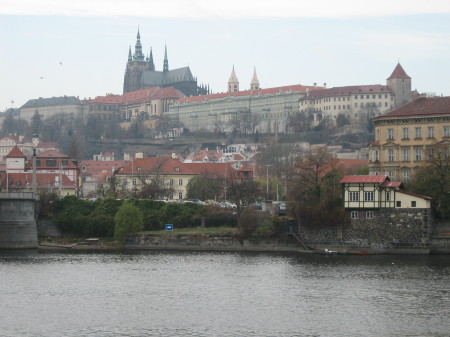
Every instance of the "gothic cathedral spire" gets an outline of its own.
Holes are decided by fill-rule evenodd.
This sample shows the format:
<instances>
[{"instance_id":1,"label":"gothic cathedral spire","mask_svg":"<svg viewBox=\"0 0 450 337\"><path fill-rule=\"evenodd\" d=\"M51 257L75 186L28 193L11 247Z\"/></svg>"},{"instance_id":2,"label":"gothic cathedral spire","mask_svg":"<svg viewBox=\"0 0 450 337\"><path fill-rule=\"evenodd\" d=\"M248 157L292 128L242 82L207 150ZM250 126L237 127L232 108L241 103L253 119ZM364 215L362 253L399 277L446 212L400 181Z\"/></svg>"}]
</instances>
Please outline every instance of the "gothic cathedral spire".
<instances>
[{"instance_id":1,"label":"gothic cathedral spire","mask_svg":"<svg viewBox=\"0 0 450 337\"><path fill-rule=\"evenodd\" d=\"M256 73L256 68L254 68L254 71L250 86L250 90L256 90L260 89L260 87L258 79Z\"/></svg>"},{"instance_id":2,"label":"gothic cathedral spire","mask_svg":"<svg viewBox=\"0 0 450 337\"><path fill-rule=\"evenodd\" d=\"M165 44L165 51L164 58L163 71L164 73L169 71L169 68L167 54L167 47Z\"/></svg>"},{"instance_id":3,"label":"gothic cathedral spire","mask_svg":"<svg viewBox=\"0 0 450 337\"><path fill-rule=\"evenodd\" d=\"M155 67L153 59L152 48L150 49L149 64L149 70L151 71L155 71Z\"/></svg>"},{"instance_id":4,"label":"gothic cathedral spire","mask_svg":"<svg viewBox=\"0 0 450 337\"><path fill-rule=\"evenodd\" d=\"M145 57L142 51L142 46L140 40L140 32L138 27L136 46L135 44L135 52L133 56L133 61L145 61Z\"/></svg>"},{"instance_id":5,"label":"gothic cathedral spire","mask_svg":"<svg viewBox=\"0 0 450 337\"><path fill-rule=\"evenodd\" d=\"M233 66L232 71L228 83L228 92L238 92L239 90L239 82L235 72L234 65Z\"/></svg>"},{"instance_id":6,"label":"gothic cathedral spire","mask_svg":"<svg viewBox=\"0 0 450 337\"><path fill-rule=\"evenodd\" d=\"M132 57L131 46L130 44L128 58L128 63L132 62Z\"/></svg>"}]
</instances>

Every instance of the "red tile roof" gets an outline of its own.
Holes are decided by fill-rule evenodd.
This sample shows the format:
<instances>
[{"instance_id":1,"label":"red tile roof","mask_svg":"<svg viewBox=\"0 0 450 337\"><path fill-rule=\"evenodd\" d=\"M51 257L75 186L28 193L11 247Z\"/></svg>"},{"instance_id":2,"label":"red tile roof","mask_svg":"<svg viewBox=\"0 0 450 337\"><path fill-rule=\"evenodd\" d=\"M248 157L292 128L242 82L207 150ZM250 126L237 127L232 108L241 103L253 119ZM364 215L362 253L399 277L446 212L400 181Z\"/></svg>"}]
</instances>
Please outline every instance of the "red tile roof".
<instances>
[{"instance_id":1,"label":"red tile roof","mask_svg":"<svg viewBox=\"0 0 450 337\"><path fill-rule=\"evenodd\" d=\"M69 158L69 156L61 153L55 150L51 149L38 154L37 155L38 158Z\"/></svg>"},{"instance_id":2,"label":"red tile roof","mask_svg":"<svg viewBox=\"0 0 450 337\"><path fill-rule=\"evenodd\" d=\"M217 178L221 179L227 177L225 178L230 178L235 171L231 164L233 163L186 163L195 174L211 178Z\"/></svg>"},{"instance_id":3,"label":"red tile roof","mask_svg":"<svg viewBox=\"0 0 450 337\"><path fill-rule=\"evenodd\" d=\"M387 78L388 80L393 79L410 79L412 78L408 76L400 64L399 62L390 76L390 77Z\"/></svg>"},{"instance_id":4,"label":"red tile roof","mask_svg":"<svg viewBox=\"0 0 450 337\"><path fill-rule=\"evenodd\" d=\"M33 180L32 173L9 173L8 176L8 187L12 189L23 189L32 188L32 182ZM37 188L52 188L56 189L60 186L54 184L57 178L59 181L59 174L53 173L36 173L37 184ZM69 179L65 174L62 174L63 188L76 188L76 184ZM3 174L5 182L6 184L6 174Z\"/></svg>"},{"instance_id":5,"label":"red tile roof","mask_svg":"<svg viewBox=\"0 0 450 337\"><path fill-rule=\"evenodd\" d=\"M96 176L94 175L100 176L103 172L108 173L108 175L112 175L113 170L115 171L123 167L128 165L131 161L104 161L87 160L79 162L79 166L82 168L81 174L84 176Z\"/></svg>"},{"instance_id":6,"label":"red tile roof","mask_svg":"<svg viewBox=\"0 0 450 337\"><path fill-rule=\"evenodd\" d=\"M381 184L382 187L388 187L399 188L403 186L403 183L399 181L386 181Z\"/></svg>"},{"instance_id":7,"label":"red tile roof","mask_svg":"<svg viewBox=\"0 0 450 337\"><path fill-rule=\"evenodd\" d=\"M177 98L180 98L185 96L182 92L173 87L168 87L166 88L159 88L159 89L152 97L152 99L173 98L173 99Z\"/></svg>"},{"instance_id":8,"label":"red tile roof","mask_svg":"<svg viewBox=\"0 0 450 337\"><path fill-rule=\"evenodd\" d=\"M26 157L23 153L19 148L18 146L14 146L12 150L4 157L7 158L26 158Z\"/></svg>"},{"instance_id":9,"label":"red tile roof","mask_svg":"<svg viewBox=\"0 0 450 337\"><path fill-rule=\"evenodd\" d=\"M122 95L115 95L111 94L111 95L102 96L98 96L95 98L91 100L86 100L85 103L93 103L120 104L122 101Z\"/></svg>"},{"instance_id":10,"label":"red tile roof","mask_svg":"<svg viewBox=\"0 0 450 337\"><path fill-rule=\"evenodd\" d=\"M376 183L381 184L390 179L388 177L387 175L348 175L343 177L340 181L340 183Z\"/></svg>"},{"instance_id":11,"label":"red tile roof","mask_svg":"<svg viewBox=\"0 0 450 337\"><path fill-rule=\"evenodd\" d=\"M219 93L207 95L196 96L180 98L175 102L180 104L187 103L199 102L223 98L228 97L251 96L276 95L274 94L281 93L295 92L306 93L308 90L311 91L323 89L323 87L308 86L298 85L292 85L290 86L276 87L272 88L252 90L233 92Z\"/></svg>"},{"instance_id":12,"label":"red tile roof","mask_svg":"<svg viewBox=\"0 0 450 337\"><path fill-rule=\"evenodd\" d=\"M306 96L301 98L301 100L319 99L319 98L339 96L347 96L355 94L371 94L388 93L392 93L391 89L384 85L360 85L358 86L352 86L336 87L327 89L315 90L311 92Z\"/></svg>"},{"instance_id":13,"label":"red tile roof","mask_svg":"<svg viewBox=\"0 0 450 337\"><path fill-rule=\"evenodd\" d=\"M374 120L376 120L393 117L418 116L440 115L445 114L450 114L450 95L445 97L433 97L429 98L423 97L418 99L413 102L406 104L395 109L385 114L375 117Z\"/></svg>"},{"instance_id":14,"label":"red tile roof","mask_svg":"<svg viewBox=\"0 0 450 337\"><path fill-rule=\"evenodd\" d=\"M156 173L168 175L169 174L194 174L194 172L185 164L176 159L169 157L147 157L145 158L135 159L130 163L126 166L120 169L118 173L121 174L156 174Z\"/></svg>"}]
</instances>

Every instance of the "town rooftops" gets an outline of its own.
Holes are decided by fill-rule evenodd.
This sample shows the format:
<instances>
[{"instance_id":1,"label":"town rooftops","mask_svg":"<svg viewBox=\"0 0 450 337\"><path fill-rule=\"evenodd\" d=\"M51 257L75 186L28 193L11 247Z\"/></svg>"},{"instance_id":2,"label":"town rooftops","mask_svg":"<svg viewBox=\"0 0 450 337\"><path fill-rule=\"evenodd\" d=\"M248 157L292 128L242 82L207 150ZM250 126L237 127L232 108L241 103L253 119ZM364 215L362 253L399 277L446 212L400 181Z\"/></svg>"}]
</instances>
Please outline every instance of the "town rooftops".
<instances>
[{"instance_id":1,"label":"town rooftops","mask_svg":"<svg viewBox=\"0 0 450 337\"><path fill-rule=\"evenodd\" d=\"M59 179L62 178L62 188L72 188L72 189L76 188L76 184L69 179L65 174L51 173L37 173L36 176L37 184L37 188L52 188L57 189L59 186ZM24 173L12 173L8 174L8 187L11 188L24 189L31 188L33 179L33 175L32 172L28 172Z\"/></svg>"},{"instance_id":2,"label":"town rooftops","mask_svg":"<svg viewBox=\"0 0 450 337\"><path fill-rule=\"evenodd\" d=\"M412 102L399 107L389 112L374 118L374 121L381 120L385 118L406 117L424 116L437 115L443 115L447 114L450 115L450 95L445 97L422 97Z\"/></svg>"},{"instance_id":3,"label":"town rooftops","mask_svg":"<svg viewBox=\"0 0 450 337\"><path fill-rule=\"evenodd\" d=\"M181 98L176 101L176 103L181 104L191 103L198 102L205 102L211 100L222 99L228 97L251 96L256 96L271 95L293 93L291 92L304 93L315 90L324 89L321 87L313 86L293 85L288 86L270 88L251 90L233 92L219 93L206 95L186 97Z\"/></svg>"},{"instance_id":4,"label":"town rooftops","mask_svg":"<svg viewBox=\"0 0 450 337\"><path fill-rule=\"evenodd\" d=\"M361 85L357 86L350 86L336 87L311 91L307 96L301 98L301 100L319 99L319 98L339 96L347 96L355 94L374 94L387 93L391 94L392 93L391 89L384 85Z\"/></svg>"}]
</instances>

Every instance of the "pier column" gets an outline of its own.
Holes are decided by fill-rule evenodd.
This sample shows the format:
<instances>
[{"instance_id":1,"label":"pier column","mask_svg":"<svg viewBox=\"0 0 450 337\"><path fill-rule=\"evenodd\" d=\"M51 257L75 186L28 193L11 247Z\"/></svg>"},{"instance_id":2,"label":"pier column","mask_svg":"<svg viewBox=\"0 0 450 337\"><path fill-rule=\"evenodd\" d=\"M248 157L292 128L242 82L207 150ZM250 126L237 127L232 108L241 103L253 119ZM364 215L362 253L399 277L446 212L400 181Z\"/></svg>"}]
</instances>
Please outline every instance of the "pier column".
<instances>
[{"instance_id":1,"label":"pier column","mask_svg":"<svg viewBox=\"0 0 450 337\"><path fill-rule=\"evenodd\" d=\"M0 192L0 249L22 249L37 248L38 242L37 229L35 215L35 203L38 199L38 196L32 192Z\"/></svg>"}]
</instances>

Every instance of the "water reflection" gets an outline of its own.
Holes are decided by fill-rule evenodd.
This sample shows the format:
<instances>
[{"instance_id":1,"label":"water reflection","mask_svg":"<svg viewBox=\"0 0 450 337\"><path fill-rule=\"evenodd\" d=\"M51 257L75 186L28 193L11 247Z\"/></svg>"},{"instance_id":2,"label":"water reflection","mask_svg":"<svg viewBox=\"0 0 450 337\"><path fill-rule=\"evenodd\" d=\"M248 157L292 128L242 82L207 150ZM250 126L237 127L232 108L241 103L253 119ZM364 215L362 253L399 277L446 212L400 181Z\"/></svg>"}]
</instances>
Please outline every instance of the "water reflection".
<instances>
[{"instance_id":1,"label":"water reflection","mask_svg":"<svg viewBox=\"0 0 450 337\"><path fill-rule=\"evenodd\" d=\"M450 268L448 256L395 256L391 255L359 256L333 256L253 253L186 252L141 251L125 252L103 252L1 251L0 256L0 290L4 304L0 310L1 336L269 336L447 336L449 331L450 301L448 290Z\"/></svg>"}]
</instances>

